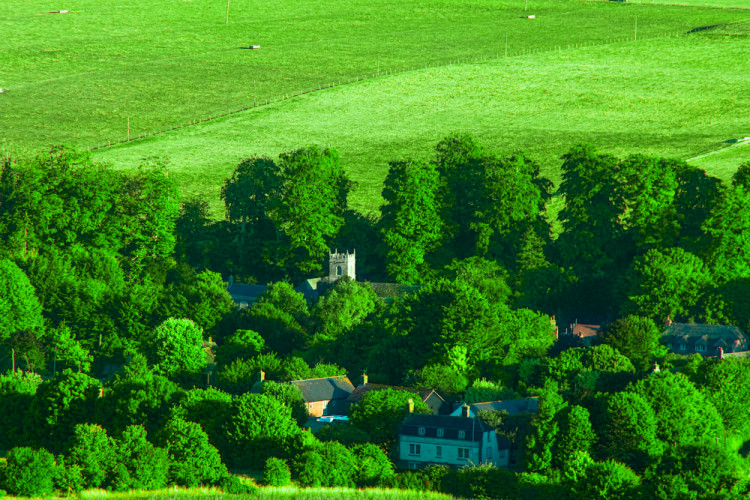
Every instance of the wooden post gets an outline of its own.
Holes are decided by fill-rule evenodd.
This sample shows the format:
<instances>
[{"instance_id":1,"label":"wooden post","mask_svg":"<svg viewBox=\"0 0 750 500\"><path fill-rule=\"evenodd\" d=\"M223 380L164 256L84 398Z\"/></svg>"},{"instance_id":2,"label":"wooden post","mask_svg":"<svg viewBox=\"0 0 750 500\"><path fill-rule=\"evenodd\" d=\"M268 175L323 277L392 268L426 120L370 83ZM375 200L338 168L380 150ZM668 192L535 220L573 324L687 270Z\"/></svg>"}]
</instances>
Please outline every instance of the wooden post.
<instances>
[{"instance_id":1,"label":"wooden post","mask_svg":"<svg viewBox=\"0 0 750 500\"><path fill-rule=\"evenodd\" d=\"M635 16L634 31L634 41L638 40L637 39L637 16Z\"/></svg>"},{"instance_id":2,"label":"wooden post","mask_svg":"<svg viewBox=\"0 0 750 500\"><path fill-rule=\"evenodd\" d=\"M228 24L229 10L229 0L227 0L226 13L226 24Z\"/></svg>"},{"instance_id":3,"label":"wooden post","mask_svg":"<svg viewBox=\"0 0 750 500\"><path fill-rule=\"evenodd\" d=\"M130 120L128 115L127 122L127 139L129 142L130 138Z\"/></svg>"},{"instance_id":4,"label":"wooden post","mask_svg":"<svg viewBox=\"0 0 750 500\"><path fill-rule=\"evenodd\" d=\"M527 9L527 1L529 0L525 0L525 5L524 10L526 13Z\"/></svg>"}]
</instances>

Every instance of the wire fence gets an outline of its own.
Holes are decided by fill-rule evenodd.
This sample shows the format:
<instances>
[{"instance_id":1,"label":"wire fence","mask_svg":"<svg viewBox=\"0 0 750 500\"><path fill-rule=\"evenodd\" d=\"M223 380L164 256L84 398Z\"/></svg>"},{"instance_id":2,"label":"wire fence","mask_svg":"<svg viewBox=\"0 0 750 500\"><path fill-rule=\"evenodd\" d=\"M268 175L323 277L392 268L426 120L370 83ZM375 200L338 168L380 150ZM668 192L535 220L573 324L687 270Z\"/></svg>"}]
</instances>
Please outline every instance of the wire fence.
<instances>
[{"instance_id":1,"label":"wire fence","mask_svg":"<svg viewBox=\"0 0 750 500\"><path fill-rule=\"evenodd\" d=\"M316 87L255 101L251 104L225 112L167 127L157 129L132 136L106 142L89 147L88 151L95 151L126 143L130 143L177 130L223 118L252 109L263 107L322 90L348 85L363 81L433 68L480 63L484 62L501 60L506 58L527 56L541 53L560 52L590 47L682 36L687 34L683 31L651 34L641 36L634 33L628 36L622 36L600 40L587 41L532 49L515 49L498 52L493 56L486 55L413 66L393 67L368 74L341 79L337 81L320 84Z\"/></svg>"}]
</instances>

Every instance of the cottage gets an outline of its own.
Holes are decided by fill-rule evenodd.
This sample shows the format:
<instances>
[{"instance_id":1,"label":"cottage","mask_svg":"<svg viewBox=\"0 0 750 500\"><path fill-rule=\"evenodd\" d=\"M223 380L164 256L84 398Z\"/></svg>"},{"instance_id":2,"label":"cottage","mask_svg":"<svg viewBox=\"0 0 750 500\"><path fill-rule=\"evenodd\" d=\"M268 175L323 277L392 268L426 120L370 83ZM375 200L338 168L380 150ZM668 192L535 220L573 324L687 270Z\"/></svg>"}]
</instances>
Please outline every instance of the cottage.
<instances>
[{"instance_id":1,"label":"cottage","mask_svg":"<svg viewBox=\"0 0 750 500\"><path fill-rule=\"evenodd\" d=\"M399 435L399 466L406 468L415 469L435 464L447 465L453 467L488 464L502 466L507 464L508 449L498 449L498 438L493 428L478 419L474 418L434 415L410 414L401 425Z\"/></svg>"},{"instance_id":2,"label":"cottage","mask_svg":"<svg viewBox=\"0 0 750 500\"><path fill-rule=\"evenodd\" d=\"M699 324L673 323L668 316L665 330L662 335L661 342L673 353L688 355L698 353L708 357L719 357L725 353L736 353L748 351L748 342L744 334L738 327L732 326Z\"/></svg>"},{"instance_id":3,"label":"cottage","mask_svg":"<svg viewBox=\"0 0 750 500\"><path fill-rule=\"evenodd\" d=\"M265 285L243 284L235 283L232 277L230 277L229 284L227 291L238 308L243 309L253 305L267 290L267 286Z\"/></svg>"},{"instance_id":4,"label":"cottage","mask_svg":"<svg viewBox=\"0 0 750 500\"><path fill-rule=\"evenodd\" d=\"M333 415L346 415L350 404L347 399L354 390L354 386L346 376L331 377L291 381L290 383L299 388L302 394L303 400L311 417L317 417Z\"/></svg>"}]
</instances>

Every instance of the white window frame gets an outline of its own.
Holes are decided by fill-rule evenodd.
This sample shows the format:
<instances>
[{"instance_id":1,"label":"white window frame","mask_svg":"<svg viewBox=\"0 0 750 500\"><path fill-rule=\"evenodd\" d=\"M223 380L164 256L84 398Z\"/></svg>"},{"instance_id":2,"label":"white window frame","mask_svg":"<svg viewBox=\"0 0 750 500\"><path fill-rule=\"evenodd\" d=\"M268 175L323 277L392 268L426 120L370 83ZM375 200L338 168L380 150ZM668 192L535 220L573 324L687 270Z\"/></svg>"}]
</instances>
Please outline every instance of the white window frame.
<instances>
[{"instance_id":1,"label":"white window frame","mask_svg":"<svg viewBox=\"0 0 750 500\"><path fill-rule=\"evenodd\" d=\"M436 445L436 457L438 458L442 458L442 446L438 445L437 447Z\"/></svg>"},{"instance_id":2,"label":"white window frame","mask_svg":"<svg viewBox=\"0 0 750 500\"><path fill-rule=\"evenodd\" d=\"M437 431L437 437L443 437L444 435L444 429L440 428L438 428Z\"/></svg>"},{"instance_id":3,"label":"white window frame","mask_svg":"<svg viewBox=\"0 0 750 500\"><path fill-rule=\"evenodd\" d=\"M418 430L418 435L420 436L424 436L426 432L426 429L423 427L419 427Z\"/></svg>"},{"instance_id":4,"label":"white window frame","mask_svg":"<svg viewBox=\"0 0 750 500\"><path fill-rule=\"evenodd\" d=\"M457 447L457 456L458 460L469 460L470 449L468 448L463 448L459 447L458 449Z\"/></svg>"},{"instance_id":5,"label":"white window frame","mask_svg":"<svg viewBox=\"0 0 750 500\"><path fill-rule=\"evenodd\" d=\"M465 431L463 430L459 430L458 433L458 438L461 439L465 439Z\"/></svg>"},{"instance_id":6,"label":"white window frame","mask_svg":"<svg viewBox=\"0 0 750 500\"><path fill-rule=\"evenodd\" d=\"M421 454L421 446L420 444L410 443L409 446L409 455L416 456L420 456Z\"/></svg>"}]
</instances>

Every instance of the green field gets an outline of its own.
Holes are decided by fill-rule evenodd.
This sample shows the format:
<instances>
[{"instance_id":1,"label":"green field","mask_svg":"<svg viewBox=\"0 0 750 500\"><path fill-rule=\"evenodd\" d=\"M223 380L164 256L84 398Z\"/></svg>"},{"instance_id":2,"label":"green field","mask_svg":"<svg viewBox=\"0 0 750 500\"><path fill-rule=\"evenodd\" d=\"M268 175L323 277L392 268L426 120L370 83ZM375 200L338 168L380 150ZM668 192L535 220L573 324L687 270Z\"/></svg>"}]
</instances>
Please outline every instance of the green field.
<instances>
[{"instance_id":1,"label":"green field","mask_svg":"<svg viewBox=\"0 0 750 500\"><path fill-rule=\"evenodd\" d=\"M173 171L187 196L204 195L217 206L217 189L241 158L257 154L274 154L312 143L336 146L351 177L360 184L351 204L362 210L376 209L388 159L428 154L435 142L453 130L476 133L488 146L503 151L522 147L541 161L546 173L556 179L560 152L582 140L619 154L639 150L686 158L722 147L726 139L749 134L747 87L750 10L685 6L570 0L530 0L526 14L521 0L279 0L231 0L227 25L225 0L149 0L115 1L75 0L62 7L55 1L0 1L0 22L4 44L0 60L0 86L9 90L0 96L0 146L20 155L39 151L56 142L91 148L127 139L149 134L145 139L97 150L96 157L130 169L146 156L158 155L171 159ZM262 50L239 49L257 43ZM67 14L48 13L66 8Z\"/></svg>"}]
</instances>

